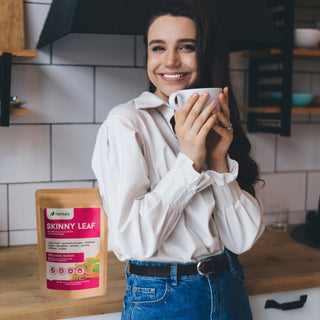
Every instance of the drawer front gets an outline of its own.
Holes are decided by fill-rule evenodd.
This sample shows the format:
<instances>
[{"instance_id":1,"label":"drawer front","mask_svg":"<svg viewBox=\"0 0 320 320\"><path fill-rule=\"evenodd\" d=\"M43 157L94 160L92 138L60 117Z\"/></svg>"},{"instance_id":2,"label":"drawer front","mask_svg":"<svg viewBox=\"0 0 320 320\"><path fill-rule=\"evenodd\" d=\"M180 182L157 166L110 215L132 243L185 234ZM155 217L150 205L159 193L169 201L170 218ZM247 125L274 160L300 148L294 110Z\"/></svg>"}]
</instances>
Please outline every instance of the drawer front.
<instances>
[{"instance_id":1,"label":"drawer front","mask_svg":"<svg viewBox=\"0 0 320 320\"><path fill-rule=\"evenodd\" d=\"M320 320L320 288L311 288L309 289L303 289L295 291L280 292L276 293L258 295L250 296L249 298L254 320L303 320ZM298 309L288 310L283 311L278 309L265 309L265 304L267 300L274 300L280 304L294 301L298 301L302 295L307 295L307 299L303 307Z\"/></svg>"}]
</instances>

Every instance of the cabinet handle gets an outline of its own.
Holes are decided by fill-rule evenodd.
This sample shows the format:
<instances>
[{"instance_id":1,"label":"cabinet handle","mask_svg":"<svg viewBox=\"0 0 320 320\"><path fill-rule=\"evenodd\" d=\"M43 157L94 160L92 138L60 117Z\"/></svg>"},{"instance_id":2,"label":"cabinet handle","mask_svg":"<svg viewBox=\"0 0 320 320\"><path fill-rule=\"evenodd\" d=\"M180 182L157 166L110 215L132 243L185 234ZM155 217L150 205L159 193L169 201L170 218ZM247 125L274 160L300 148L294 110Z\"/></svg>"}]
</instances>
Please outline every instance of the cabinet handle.
<instances>
[{"instance_id":1,"label":"cabinet handle","mask_svg":"<svg viewBox=\"0 0 320 320\"><path fill-rule=\"evenodd\" d=\"M301 297L300 295L300 300L296 301L288 302L280 304L274 300L267 300L265 304L265 309L271 308L283 310L289 310L301 308L303 307L307 299L307 295L302 295Z\"/></svg>"}]
</instances>

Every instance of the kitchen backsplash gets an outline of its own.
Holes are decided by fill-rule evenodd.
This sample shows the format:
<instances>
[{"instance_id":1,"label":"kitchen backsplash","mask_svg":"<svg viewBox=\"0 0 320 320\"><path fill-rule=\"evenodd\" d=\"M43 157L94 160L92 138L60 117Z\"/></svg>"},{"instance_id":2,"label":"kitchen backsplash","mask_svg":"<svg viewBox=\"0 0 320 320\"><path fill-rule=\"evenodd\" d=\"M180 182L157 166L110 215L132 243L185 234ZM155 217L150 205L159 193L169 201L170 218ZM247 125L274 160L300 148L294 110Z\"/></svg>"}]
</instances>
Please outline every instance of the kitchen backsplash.
<instances>
[{"instance_id":1,"label":"kitchen backsplash","mask_svg":"<svg viewBox=\"0 0 320 320\"><path fill-rule=\"evenodd\" d=\"M97 187L91 167L91 157L98 128L112 107L133 97L147 89L147 84L142 37L105 35L73 34L69 35L38 51L38 57L31 60L27 60L13 64L11 95L18 95L28 110L27 116L11 116L10 127L0 127L0 246L9 246L33 244L37 243L34 192L41 188L64 188ZM258 133L249 135L253 148L253 154L259 164L265 185L259 192L266 212L279 205L286 205L290 211L290 223L304 222L306 209L316 209L320 190L320 115L294 115L291 138L286 138L271 134ZM51 0L24 1L25 16L26 48L34 50L50 6ZM309 60L301 59L294 62L294 91L320 94L320 60ZM240 105L247 105L248 61L241 53L232 53L231 61L233 85ZM302 20L320 20L320 12L305 9L298 12L296 17Z\"/></svg>"}]
</instances>

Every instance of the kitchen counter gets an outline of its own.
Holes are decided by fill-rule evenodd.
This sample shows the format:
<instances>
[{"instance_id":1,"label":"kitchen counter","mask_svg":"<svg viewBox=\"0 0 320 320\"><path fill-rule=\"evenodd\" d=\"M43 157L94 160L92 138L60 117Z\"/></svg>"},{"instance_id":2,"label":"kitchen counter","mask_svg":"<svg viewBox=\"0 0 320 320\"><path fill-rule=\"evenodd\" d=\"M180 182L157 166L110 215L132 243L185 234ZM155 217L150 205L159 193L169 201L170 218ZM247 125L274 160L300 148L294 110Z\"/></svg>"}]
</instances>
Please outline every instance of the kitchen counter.
<instances>
[{"instance_id":1,"label":"kitchen counter","mask_svg":"<svg viewBox=\"0 0 320 320\"><path fill-rule=\"evenodd\" d=\"M76 300L63 300L45 297L41 296L38 269L38 255L37 246L20 246L22 247L0 248L0 319L22 319L43 320L60 319L121 311L122 305L122 300L125 290L125 282L124 275L125 263L117 260L113 253L109 252L108 259L108 269L107 292L105 296ZM320 250L297 242L290 237L289 232L274 232L266 231L262 237L250 251L240 256L241 261L246 275L249 295L253 295L281 291L297 290L298 289L320 287Z\"/></svg>"},{"instance_id":2,"label":"kitchen counter","mask_svg":"<svg viewBox=\"0 0 320 320\"><path fill-rule=\"evenodd\" d=\"M263 294L268 293L320 287L320 249L314 248L303 244L292 239L290 235L290 231L293 227L292 225L287 232L271 231L266 230L263 235L254 246L251 250L238 257L242 264L246 278L246 282L249 295Z\"/></svg>"}]
</instances>

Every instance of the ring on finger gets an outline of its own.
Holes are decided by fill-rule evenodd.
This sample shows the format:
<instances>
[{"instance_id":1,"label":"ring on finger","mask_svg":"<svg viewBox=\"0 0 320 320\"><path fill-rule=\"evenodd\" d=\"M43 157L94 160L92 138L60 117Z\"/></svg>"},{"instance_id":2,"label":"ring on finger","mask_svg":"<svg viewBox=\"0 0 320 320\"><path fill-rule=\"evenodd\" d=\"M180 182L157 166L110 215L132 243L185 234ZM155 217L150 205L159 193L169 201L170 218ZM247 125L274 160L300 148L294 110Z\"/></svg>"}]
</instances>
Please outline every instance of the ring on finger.
<instances>
[{"instance_id":1,"label":"ring on finger","mask_svg":"<svg viewBox=\"0 0 320 320\"><path fill-rule=\"evenodd\" d=\"M230 123L228 127L224 128L228 131L230 131L232 128L232 123Z\"/></svg>"}]
</instances>

